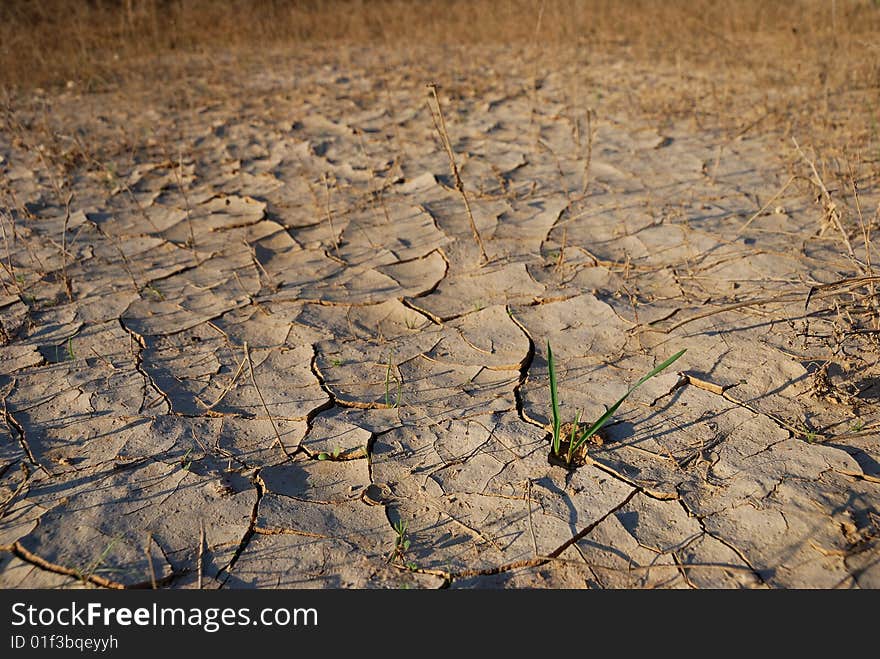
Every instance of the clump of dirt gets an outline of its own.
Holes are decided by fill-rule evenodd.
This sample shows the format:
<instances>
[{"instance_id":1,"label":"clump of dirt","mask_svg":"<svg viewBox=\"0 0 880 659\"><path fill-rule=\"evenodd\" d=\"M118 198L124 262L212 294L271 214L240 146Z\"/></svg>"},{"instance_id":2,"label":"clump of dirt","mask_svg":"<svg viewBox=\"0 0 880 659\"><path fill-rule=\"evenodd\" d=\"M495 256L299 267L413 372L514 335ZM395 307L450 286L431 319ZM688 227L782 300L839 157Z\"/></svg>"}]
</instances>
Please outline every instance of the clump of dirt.
<instances>
[{"instance_id":1,"label":"clump of dirt","mask_svg":"<svg viewBox=\"0 0 880 659\"><path fill-rule=\"evenodd\" d=\"M610 440L604 428L594 434L579 445L577 436L574 442L576 447L572 452L569 460L569 453L572 442L572 434L575 429L573 422L568 422L561 425L560 432L562 436L558 454L553 450L552 443L548 456L548 461L551 465L560 466L572 470L589 463L588 452L592 449L603 448ZM582 434L587 428L581 424L578 429Z\"/></svg>"}]
</instances>

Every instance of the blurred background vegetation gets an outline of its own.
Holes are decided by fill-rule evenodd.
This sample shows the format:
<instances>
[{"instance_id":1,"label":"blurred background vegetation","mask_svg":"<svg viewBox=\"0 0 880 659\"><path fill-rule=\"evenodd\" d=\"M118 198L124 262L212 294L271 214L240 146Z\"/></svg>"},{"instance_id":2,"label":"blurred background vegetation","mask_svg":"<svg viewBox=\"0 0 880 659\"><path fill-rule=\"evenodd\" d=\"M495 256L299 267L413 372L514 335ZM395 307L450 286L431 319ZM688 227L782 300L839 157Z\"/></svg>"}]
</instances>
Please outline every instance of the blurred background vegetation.
<instances>
[{"instance_id":1,"label":"blurred background vegetation","mask_svg":"<svg viewBox=\"0 0 880 659\"><path fill-rule=\"evenodd\" d=\"M618 53L622 57L687 65L706 65L750 70L760 78L786 78L787 82L839 83L880 86L880 3L874 0L301 0L4 0L0 5L0 85L7 87L40 86L76 82L117 81L138 73L149 59L166 61L169 54L253 56L272 48L292 52L317 45L373 45L391 49L482 44L518 44L546 52L576 48Z\"/></svg>"}]
</instances>

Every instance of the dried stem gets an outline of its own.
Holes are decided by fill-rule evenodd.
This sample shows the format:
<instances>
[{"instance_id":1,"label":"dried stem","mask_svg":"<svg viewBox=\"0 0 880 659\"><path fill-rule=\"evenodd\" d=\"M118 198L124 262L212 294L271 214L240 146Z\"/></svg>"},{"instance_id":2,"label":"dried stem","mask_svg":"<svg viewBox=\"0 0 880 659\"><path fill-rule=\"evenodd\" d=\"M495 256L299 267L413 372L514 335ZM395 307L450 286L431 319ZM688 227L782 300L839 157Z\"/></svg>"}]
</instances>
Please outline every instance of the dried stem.
<instances>
[{"instance_id":1,"label":"dried stem","mask_svg":"<svg viewBox=\"0 0 880 659\"><path fill-rule=\"evenodd\" d=\"M200 521L200 526L199 545L197 555L197 590L203 590L203 557L206 539L204 521Z\"/></svg>"},{"instance_id":2,"label":"dried stem","mask_svg":"<svg viewBox=\"0 0 880 659\"><path fill-rule=\"evenodd\" d=\"M137 198L127 181L124 178L116 177L109 167L103 162L95 158L86 148L78 136L74 136L74 139L80 148L81 152L85 155L86 159L102 170L108 177L112 177L118 184L118 186L125 190L127 194L139 213L152 228L155 232L159 233L160 229L149 215L144 207ZM114 190L111 194L116 194Z\"/></svg>"},{"instance_id":3,"label":"dried stem","mask_svg":"<svg viewBox=\"0 0 880 659\"><path fill-rule=\"evenodd\" d=\"M284 445L275 421L270 412L255 378L255 372L249 349L248 343L245 341L244 346L245 355L249 368L252 383L256 391L265 412L273 428L276 437L276 441L284 455L288 458L292 457Z\"/></svg>"},{"instance_id":4,"label":"dried stem","mask_svg":"<svg viewBox=\"0 0 880 659\"><path fill-rule=\"evenodd\" d=\"M540 135L540 129L537 125L536 119L537 115L538 95L539 62L542 60L543 50L541 47L539 38L546 4L546 0L542 0L541 4L538 11L533 37L532 47L534 55L534 65L532 73L532 105L530 117L530 124L535 125L537 142Z\"/></svg>"},{"instance_id":5,"label":"dried stem","mask_svg":"<svg viewBox=\"0 0 880 659\"><path fill-rule=\"evenodd\" d=\"M203 402L197 397L199 403L204 406L206 412L216 407L233 388L244 367L245 363L249 361L249 355L245 354L228 384L223 389L213 403L207 404Z\"/></svg>"},{"instance_id":6,"label":"dried stem","mask_svg":"<svg viewBox=\"0 0 880 659\"><path fill-rule=\"evenodd\" d=\"M567 227L563 227L562 241L560 246L559 253L554 269L555 273L561 271L565 258L565 252L567 240Z\"/></svg>"},{"instance_id":7,"label":"dried stem","mask_svg":"<svg viewBox=\"0 0 880 659\"><path fill-rule=\"evenodd\" d=\"M65 206L65 217L63 225L62 240L62 277L67 297L70 302L73 302L73 294L71 281L67 272L67 233L70 216L70 206L74 195L71 191L67 198Z\"/></svg>"},{"instance_id":8,"label":"dried stem","mask_svg":"<svg viewBox=\"0 0 880 659\"><path fill-rule=\"evenodd\" d=\"M155 570L150 551L150 547L153 541L152 534L148 533L147 536L147 542L144 548L144 552L150 575L150 582L153 590L158 590L158 585Z\"/></svg>"},{"instance_id":9,"label":"dried stem","mask_svg":"<svg viewBox=\"0 0 880 659\"><path fill-rule=\"evenodd\" d=\"M582 197L586 196L589 184L589 174L591 165L594 139L595 137L595 128L593 124L593 118L594 112L592 108L588 108L586 113L587 133L587 150L586 154L583 174L582 193Z\"/></svg>"},{"instance_id":10,"label":"dried stem","mask_svg":"<svg viewBox=\"0 0 880 659\"><path fill-rule=\"evenodd\" d=\"M477 228L472 212L469 200L457 165L437 92L437 87L434 83L427 85L433 96L436 106L436 113L429 103L432 115L432 119L440 137L450 163L450 168L454 183L456 189L462 197L472 232L479 249L482 263L488 262L488 257L485 250L484 244Z\"/></svg>"},{"instance_id":11,"label":"dried stem","mask_svg":"<svg viewBox=\"0 0 880 659\"><path fill-rule=\"evenodd\" d=\"M184 200L184 208L190 236L188 242L188 247L194 250L196 245L193 226L191 216L191 209L182 175L183 170L182 159L182 149L179 149L177 167L168 159L172 166L178 188Z\"/></svg>"},{"instance_id":12,"label":"dried stem","mask_svg":"<svg viewBox=\"0 0 880 659\"><path fill-rule=\"evenodd\" d=\"M6 270L11 279L13 284L17 289L21 298L24 299L25 293L21 282L15 272L15 268L11 256L8 238L5 226L4 218L8 216L14 228L14 221L11 216L4 213L0 218L0 230L2 230L3 237L6 255L7 263L0 262L4 270ZM2 285L8 294L10 292L4 280Z\"/></svg>"},{"instance_id":13,"label":"dried stem","mask_svg":"<svg viewBox=\"0 0 880 659\"><path fill-rule=\"evenodd\" d=\"M796 176L791 176L788 180L767 202L744 223L740 226L733 238L739 238L752 222L764 213L788 188L796 179Z\"/></svg>"},{"instance_id":14,"label":"dried stem","mask_svg":"<svg viewBox=\"0 0 880 659\"><path fill-rule=\"evenodd\" d=\"M331 194L328 174L325 173L322 178L325 186L326 195L325 202L325 211L330 230L331 238L337 258L342 260L339 250L339 245L334 228L330 202Z\"/></svg>"},{"instance_id":15,"label":"dried stem","mask_svg":"<svg viewBox=\"0 0 880 659\"><path fill-rule=\"evenodd\" d=\"M869 274L864 265L856 257L851 243L841 223L841 214L836 204L833 200L830 193L819 175L814 163L806 155L802 150L794 136L792 140L798 153L801 155L810 167L813 175L814 182L820 190L826 215L831 222L840 234L845 245L850 259L861 274L865 275Z\"/></svg>"},{"instance_id":16,"label":"dried stem","mask_svg":"<svg viewBox=\"0 0 880 659\"><path fill-rule=\"evenodd\" d=\"M871 255L871 226L865 222L857 183L855 173L852 168L852 164L848 162L848 171L860 228L864 244L866 273L873 276L873 269ZM874 310L873 324L875 329L880 328L880 310L878 307L876 288L872 281L868 286L871 304Z\"/></svg>"},{"instance_id":17,"label":"dried stem","mask_svg":"<svg viewBox=\"0 0 880 659\"><path fill-rule=\"evenodd\" d=\"M100 235L108 240L120 257L122 261L123 267L131 280L135 293L140 293L140 286L132 270L131 264L120 245L118 239L112 236L105 231L98 222L91 222L91 224Z\"/></svg>"}]
</instances>

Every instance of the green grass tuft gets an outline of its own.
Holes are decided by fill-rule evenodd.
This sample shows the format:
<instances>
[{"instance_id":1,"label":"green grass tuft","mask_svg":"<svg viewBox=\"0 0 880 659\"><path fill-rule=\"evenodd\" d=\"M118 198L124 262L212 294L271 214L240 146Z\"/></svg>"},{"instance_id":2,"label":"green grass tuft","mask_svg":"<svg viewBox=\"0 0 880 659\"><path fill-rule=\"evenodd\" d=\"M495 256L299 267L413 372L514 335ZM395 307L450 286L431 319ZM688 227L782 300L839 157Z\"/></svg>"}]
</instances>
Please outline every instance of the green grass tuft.
<instances>
[{"instance_id":1,"label":"green grass tuft","mask_svg":"<svg viewBox=\"0 0 880 659\"><path fill-rule=\"evenodd\" d=\"M574 422L567 452L564 457L567 464L571 464L575 452L588 440L604 427L624 401L637 389L646 382L667 368L685 353L687 349L682 349L664 361L640 379L619 399L611 406L606 408L606 412L582 433L577 435L580 422L580 413L579 411ZM554 455L561 458L560 452L561 446L561 428L555 366L552 350L548 340L548 367L550 379L550 391L553 421L552 430L552 451Z\"/></svg>"}]
</instances>

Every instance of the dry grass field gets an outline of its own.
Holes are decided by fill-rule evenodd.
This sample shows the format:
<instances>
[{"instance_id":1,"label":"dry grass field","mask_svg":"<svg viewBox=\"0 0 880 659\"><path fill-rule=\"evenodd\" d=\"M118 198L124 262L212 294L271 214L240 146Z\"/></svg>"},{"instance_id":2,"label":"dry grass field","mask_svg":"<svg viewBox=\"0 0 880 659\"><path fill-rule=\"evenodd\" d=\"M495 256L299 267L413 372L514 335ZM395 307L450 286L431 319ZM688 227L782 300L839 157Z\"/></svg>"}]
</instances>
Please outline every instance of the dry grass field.
<instances>
[{"instance_id":1,"label":"dry grass field","mask_svg":"<svg viewBox=\"0 0 880 659\"><path fill-rule=\"evenodd\" d=\"M108 588L878 588L880 581L880 295L880 3L867 0L794 1L626 0L409 1L11 0L0 4L0 395L0 588ZM607 423L570 455L553 449L559 423L568 441L607 413Z\"/></svg>"}]
</instances>

